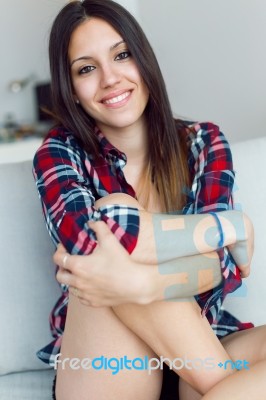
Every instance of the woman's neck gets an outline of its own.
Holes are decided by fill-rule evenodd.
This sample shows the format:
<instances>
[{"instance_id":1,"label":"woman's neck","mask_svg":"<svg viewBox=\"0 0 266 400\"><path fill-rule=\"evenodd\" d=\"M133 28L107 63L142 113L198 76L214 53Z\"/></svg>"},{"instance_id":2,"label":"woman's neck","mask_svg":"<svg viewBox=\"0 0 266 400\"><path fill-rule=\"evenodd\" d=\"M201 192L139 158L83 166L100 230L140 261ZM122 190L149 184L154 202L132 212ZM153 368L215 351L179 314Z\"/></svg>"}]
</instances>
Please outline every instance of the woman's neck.
<instances>
[{"instance_id":1,"label":"woman's neck","mask_svg":"<svg viewBox=\"0 0 266 400\"><path fill-rule=\"evenodd\" d=\"M99 127L104 135L110 143L122 152L126 154L127 158L127 166L139 166L144 165L146 160L147 150L147 128L146 123L140 120L140 123L129 126L125 128L109 127L108 128L99 126Z\"/></svg>"}]
</instances>

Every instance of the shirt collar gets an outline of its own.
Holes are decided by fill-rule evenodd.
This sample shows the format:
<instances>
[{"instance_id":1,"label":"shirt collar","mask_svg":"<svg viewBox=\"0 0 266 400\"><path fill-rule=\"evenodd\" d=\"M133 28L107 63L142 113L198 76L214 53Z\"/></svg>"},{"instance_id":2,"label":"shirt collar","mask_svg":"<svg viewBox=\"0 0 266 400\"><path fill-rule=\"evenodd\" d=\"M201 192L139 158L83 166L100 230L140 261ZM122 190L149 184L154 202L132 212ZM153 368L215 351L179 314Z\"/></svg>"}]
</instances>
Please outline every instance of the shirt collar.
<instances>
[{"instance_id":1,"label":"shirt collar","mask_svg":"<svg viewBox=\"0 0 266 400\"><path fill-rule=\"evenodd\" d=\"M100 148L101 152L105 159L110 160L118 159L124 161L126 164L127 159L126 155L111 144L97 126L95 130L96 135L100 145Z\"/></svg>"}]
</instances>

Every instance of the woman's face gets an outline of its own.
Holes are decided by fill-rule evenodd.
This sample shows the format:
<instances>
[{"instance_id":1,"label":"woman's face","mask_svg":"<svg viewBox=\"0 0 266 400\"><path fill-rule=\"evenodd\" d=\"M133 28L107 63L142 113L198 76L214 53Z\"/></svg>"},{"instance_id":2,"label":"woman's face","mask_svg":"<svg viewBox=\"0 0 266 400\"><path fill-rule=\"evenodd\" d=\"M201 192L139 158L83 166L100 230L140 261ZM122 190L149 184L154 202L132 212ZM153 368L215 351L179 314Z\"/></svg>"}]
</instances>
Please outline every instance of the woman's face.
<instances>
[{"instance_id":1,"label":"woman's face","mask_svg":"<svg viewBox=\"0 0 266 400\"><path fill-rule=\"evenodd\" d=\"M115 128L125 128L144 121L144 112L149 96L148 90L141 77L135 62L128 50L127 45L117 31L110 25L102 19L93 18L81 24L73 33L70 41L69 50L69 57L71 68L71 75L74 91L74 97L88 114L95 119L97 125L104 132L108 127Z\"/></svg>"}]
</instances>

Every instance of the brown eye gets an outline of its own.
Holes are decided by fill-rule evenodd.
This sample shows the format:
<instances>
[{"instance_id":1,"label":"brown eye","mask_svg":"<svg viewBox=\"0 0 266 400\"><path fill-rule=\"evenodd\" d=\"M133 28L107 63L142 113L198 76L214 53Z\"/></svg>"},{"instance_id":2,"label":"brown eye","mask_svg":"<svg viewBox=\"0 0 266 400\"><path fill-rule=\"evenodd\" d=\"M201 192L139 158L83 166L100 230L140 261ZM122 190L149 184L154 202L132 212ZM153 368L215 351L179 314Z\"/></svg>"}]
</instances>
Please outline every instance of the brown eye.
<instances>
[{"instance_id":1,"label":"brown eye","mask_svg":"<svg viewBox=\"0 0 266 400\"><path fill-rule=\"evenodd\" d=\"M132 54L128 51L125 51L120 53L116 56L115 60L121 60L129 58L131 55Z\"/></svg>"},{"instance_id":2,"label":"brown eye","mask_svg":"<svg viewBox=\"0 0 266 400\"><path fill-rule=\"evenodd\" d=\"M96 68L92 66L86 66L84 67L79 70L79 74L81 75L83 74L87 74L94 70Z\"/></svg>"}]
</instances>

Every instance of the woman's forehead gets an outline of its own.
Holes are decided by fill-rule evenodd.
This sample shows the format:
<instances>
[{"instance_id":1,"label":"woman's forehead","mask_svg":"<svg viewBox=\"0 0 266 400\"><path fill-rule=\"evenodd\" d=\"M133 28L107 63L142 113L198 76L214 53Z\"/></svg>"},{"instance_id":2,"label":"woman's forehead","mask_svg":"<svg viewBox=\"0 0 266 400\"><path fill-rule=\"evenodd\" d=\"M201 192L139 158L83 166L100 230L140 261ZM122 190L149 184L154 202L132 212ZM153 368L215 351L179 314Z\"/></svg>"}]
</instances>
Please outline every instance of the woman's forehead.
<instances>
[{"instance_id":1,"label":"woman's forehead","mask_svg":"<svg viewBox=\"0 0 266 400\"><path fill-rule=\"evenodd\" d=\"M123 41L122 36L106 21L102 19L93 17L84 21L76 28L72 34L71 39L69 45L69 53L70 57L75 55L72 53L77 53L87 51L97 52L102 50L109 49L117 43Z\"/></svg>"}]
</instances>

